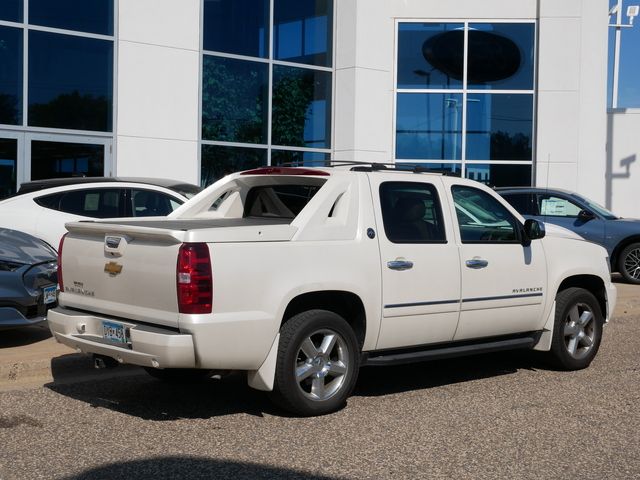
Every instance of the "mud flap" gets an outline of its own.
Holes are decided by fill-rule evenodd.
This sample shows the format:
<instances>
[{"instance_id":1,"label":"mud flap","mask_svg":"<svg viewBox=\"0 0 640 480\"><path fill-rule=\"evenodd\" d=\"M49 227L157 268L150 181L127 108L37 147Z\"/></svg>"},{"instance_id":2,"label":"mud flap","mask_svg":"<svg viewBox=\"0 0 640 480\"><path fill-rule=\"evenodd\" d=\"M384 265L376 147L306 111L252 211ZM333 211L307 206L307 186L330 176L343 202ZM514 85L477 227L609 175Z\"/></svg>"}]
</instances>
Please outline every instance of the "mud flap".
<instances>
[{"instance_id":1,"label":"mud flap","mask_svg":"<svg viewBox=\"0 0 640 480\"><path fill-rule=\"evenodd\" d=\"M533 348L533 350L542 351L550 351L552 342L556 308L556 302L554 301L548 318L543 328L542 334L537 344Z\"/></svg>"},{"instance_id":2,"label":"mud flap","mask_svg":"<svg viewBox=\"0 0 640 480\"><path fill-rule=\"evenodd\" d=\"M280 334L278 333L266 358L258 370L249 371L247 377L249 386L255 389L263 391L272 391L274 386L275 372L277 358Z\"/></svg>"}]
</instances>

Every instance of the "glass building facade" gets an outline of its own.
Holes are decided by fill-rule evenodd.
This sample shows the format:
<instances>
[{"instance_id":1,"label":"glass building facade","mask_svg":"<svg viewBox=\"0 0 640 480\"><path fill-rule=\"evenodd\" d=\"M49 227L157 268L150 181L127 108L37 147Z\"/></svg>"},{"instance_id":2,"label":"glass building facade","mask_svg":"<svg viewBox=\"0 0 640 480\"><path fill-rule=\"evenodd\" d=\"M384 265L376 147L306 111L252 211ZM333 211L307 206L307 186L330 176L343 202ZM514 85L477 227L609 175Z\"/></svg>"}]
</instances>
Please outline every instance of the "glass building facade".
<instances>
[{"instance_id":1,"label":"glass building facade","mask_svg":"<svg viewBox=\"0 0 640 480\"><path fill-rule=\"evenodd\" d=\"M492 185L531 185L532 179L534 132L535 22L478 23L466 21L451 23L399 22L397 26L397 61L395 103L395 162L463 176Z\"/></svg>"},{"instance_id":2,"label":"glass building facade","mask_svg":"<svg viewBox=\"0 0 640 480\"><path fill-rule=\"evenodd\" d=\"M113 131L114 89L114 0L3 0L0 4L0 125L0 198L14 193L18 182L25 180L77 175L92 176L105 174Z\"/></svg>"},{"instance_id":3,"label":"glass building facade","mask_svg":"<svg viewBox=\"0 0 640 480\"><path fill-rule=\"evenodd\" d=\"M203 13L201 120L201 184L208 185L227 173L263 165L300 164L321 164L330 158L332 129L331 124L333 88L333 2L329 0L204 0Z\"/></svg>"}]
</instances>

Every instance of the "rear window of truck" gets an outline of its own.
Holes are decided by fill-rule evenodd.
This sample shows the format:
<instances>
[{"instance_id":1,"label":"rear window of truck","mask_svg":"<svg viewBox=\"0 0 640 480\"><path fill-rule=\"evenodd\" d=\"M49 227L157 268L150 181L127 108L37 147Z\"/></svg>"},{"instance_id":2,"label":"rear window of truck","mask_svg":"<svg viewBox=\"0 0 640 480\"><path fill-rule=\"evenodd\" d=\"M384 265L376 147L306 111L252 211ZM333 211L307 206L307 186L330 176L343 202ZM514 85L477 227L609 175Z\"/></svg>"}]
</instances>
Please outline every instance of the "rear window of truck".
<instances>
[{"instance_id":1,"label":"rear window of truck","mask_svg":"<svg viewBox=\"0 0 640 480\"><path fill-rule=\"evenodd\" d=\"M280 184L282 185L255 186L249 190L244 207L244 217L275 218L294 219L313 197L323 185Z\"/></svg>"}]
</instances>

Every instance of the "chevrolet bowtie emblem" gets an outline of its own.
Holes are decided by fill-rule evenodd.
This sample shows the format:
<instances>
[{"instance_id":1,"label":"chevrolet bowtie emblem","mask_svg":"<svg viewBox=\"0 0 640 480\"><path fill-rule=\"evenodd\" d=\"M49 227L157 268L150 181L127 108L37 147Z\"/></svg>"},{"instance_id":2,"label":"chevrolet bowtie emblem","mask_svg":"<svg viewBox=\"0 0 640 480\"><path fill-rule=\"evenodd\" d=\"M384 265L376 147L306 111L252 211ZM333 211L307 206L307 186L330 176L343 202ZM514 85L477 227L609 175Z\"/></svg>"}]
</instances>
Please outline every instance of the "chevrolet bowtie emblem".
<instances>
[{"instance_id":1,"label":"chevrolet bowtie emblem","mask_svg":"<svg viewBox=\"0 0 640 480\"><path fill-rule=\"evenodd\" d=\"M121 273L123 267L117 263L115 262L110 262L106 263L104 268L104 272L109 274L109 275L113 276L117 275Z\"/></svg>"}]
</instances>

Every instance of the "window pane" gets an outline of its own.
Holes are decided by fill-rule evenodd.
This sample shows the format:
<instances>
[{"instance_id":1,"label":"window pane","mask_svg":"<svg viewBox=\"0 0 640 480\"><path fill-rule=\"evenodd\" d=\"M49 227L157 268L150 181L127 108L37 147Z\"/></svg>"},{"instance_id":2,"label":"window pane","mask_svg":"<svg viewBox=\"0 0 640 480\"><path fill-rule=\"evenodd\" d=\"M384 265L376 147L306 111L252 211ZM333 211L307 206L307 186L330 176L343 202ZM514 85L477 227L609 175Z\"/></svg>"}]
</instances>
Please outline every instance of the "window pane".
<instances>
[{"instance_id":1,"label":"window pane","mask_svg":"<svg viewBox=\"0 0 640 480\"><path fill-rule=\"evenodd\" d=\"M306 69L275 65L273 69L272 126L272 143L277 145L325 148L330 148L331 96L331 73Z\"/></svg>"},{"instance_id":2,"label":"window pane","mask_svg":"<svg viewBox=\"0 0 640 480\"><path fill-rule=\"evenodd\" d=\"M29 32L29 125L46 127L101 131L112 131L113 87L113 42L34 31Z\"/></svg>"},{"instance_id":3,"label":"window pane","mask_svg":"<svg viewBox=\"0 0 640 480\"><path fill-rule=\"evenodd\" d=\"M121 189L109 189L103 188L101 189L75 190L65 193L60 199L58 210L68 213L95 218L110 218L122 216L120 201L121 197Z\"/></svg>"},{"instance_id":4,"label":"window pane","mask_svg":"<svg viewBox=\"0 0 640 480\"><path fill-rule=\"evenodd\" d=\"M131 189L131 208L132 216L136 217L159 216L165 216L172 212L179 204L171 197L165 194L156 191L136 189Z\"/></svg>"},{"instance_id":5,"label":"window pane","mask_svg":"<svg viewBox=\"0 0 640 480\"><path fill-rule=\"evenodd\" d=\"M463 243L492 243L503 242L512 243L517 241L516 226L517 221L502 204L490 195L475 188L463 186L453 186L452 191L461 237Z\"/></svg>"},{"instance_id":6,"label":"window pane","mask_svg":"<svg viewBox=\"0 0 640 480\"><path fill-rule=\"evenodd\" d=\"M301 63L325 66L331 66L332 60L331 44L332 36L332 0L274 0L274 53L275 59Z\"/></svg>"},{"instance_id":7,"label":"window pane","mask_svg":"<svg viewBox=\"0 0 640 480\"><path fill-rule=\"evenodd\" d=\"M113 0L29 0L29 23L37 25L107 35L113 35L114 27L114 9Z\"/></svg>"},{"instance_id":8,"label":"window pane","mask_svg":"<svg viewBox=\"0 0 640 480\"><path fill-rule=\"evenodd\" d=\"M517 95L493 94L469 94L467 100L467 138L466 159L471 160L532 160L533 112L533 95L525 94Z\"/></svg>"},{"instance_id":9,"label":"window pane","mask_svg":"<svg viewBox=\"0 0 640 480\"><path fill-rule=\"evenodd\" d=\"M502 192L497 192L506 200L522 215L538 215L538 211L537 204L535 200L535 195L531 193L507 194L502 194Z\"/></svg>"},{"instance_id":10,"label":"window pane","mask_svg":"<svg viewBox=\"0 0 640 480\"><path fill-rule=\"evenodd\" d=\"M531 173L532 169L531 165L492 164L466 164L465 169L467 178L481 182L493 187L520 186L531 186Z\"/></svg>"},{"instance_id":11,"label":"window pane","mask_svg":"<svg viewBox=\"0 0 640 480\"><path fill-rule=\"evenodd\" d=\"M17 140L11 139L0 138L0 199L4 198L15 193L16 191L17 148Z\"/></svg>"},{"instance_id":12,"label":"window pane","mask_svg":"<svg viewBox=\"0 0 640 480\"><path fill-rule=\"evenodd\" d=\"M302 151L271 150L271 165L278 165L301 166L317 166L315 167L327 166L330 162L330 154L326 153Z\"/></svg>"},{"instance_id":13,"label":"window pane","mask_svg":"<svg viewBox=\"0 0 640 480\"><path fill-rule=\"evenodd\" d=\"M440 243L446 241L442 212L437 192L433 185L415 182L385 182L380 185L380 200L386 237L393 243Z\"/></svg>"},{"instance_id":14,"label":"window pane","mask_svg":"<svg viewBox=\"0 0 640 480\"><path fill-rule=\"evenodd\" d=\"M564 198L558 197L551 195L539 195L540 207L540 214L545 216L564 217L577 217L582 209L580 206Z\"/></svg>"},{"instance_id":15,"label":"window pane","mask_svg":"<svg viewBox=\"0 0 640 480\"><path fill-rule=\"evenodd\" d=\"M429 162L409 163L401 162L403 163L396 163L395 167L399 169L405 169L411 171L413 170L422 171L429 173L439 173L450 176L461 177L461 163L456 163L452 164L446 163L433 163Z\"/></svg>"},{"instance_id":16,"label":"window pane","mask_svg":"<svg viewBox=\"0 0 640 480\"><path fill-rule=\"evenodd\" d=\"M0 27L0 124L18 125L22 125L23 55L23 30L18 28Z\"/></svg>"},{"instance_id":17,"label":"window pane","mask_svg":"<svg viewBox=\"0 0 640 480\"><path fill-rule=\"evenodd\" d=\"M264 58L268 57L268 48L269 0L204 0L203 42L204 50L216 51Z\"/></svg>"},{"instance_id":18,"label":"window pane","mask_svg":"<svg viewBox=\"0 0 640 480\"><path fill-rule=\"evenodd\" d=\"M289 184L285 185L259 186L251 188L247 194L244 208L243 217L250 217L291 219L295 218L315 195L322 186L322 184Z\"/></svg>"},{"instance_id":19,"label":"window pane","mask_svg":"<svg viewBox=\"0 0 640 480\"><path fill-rule=\"evenodd\" d=\"M464 45L464 25L460 23L401 23L399 27L398 42L398 88L462 88Z\"/></svg>"},{"instance_id":20,"label":"window pane","mask_svg":"<svg viewBox=\"0 0 640 480\"><path fill-rule=\"evenodd\" d=\"M201 159L201 184L204 188L225 176L236 172L260 167L267 164L267 149L227 147L214 145L203 145Z\"/></svg>"},{"instance_id":21,"label":"window pane","mask_svg":"<svg viewBox=\"0 0 640 480\"><path fill-rule=\"evenodd\" d=\"M267 135L268 109L267 105L268 89L268 64L205 55L203 59L202 135L204 139L211 140L267 144Z\"/></svg>"},{"instance_id":22,"label":"window pane","mask_svg":"<svg viewBox=\"0 0 640 480\"><path fill-rule=\"evenodd\" d=\"M416 159L457 160L461 158L462 131L462 94L431 94L399 93L397 97L396 148L396 159Z\"/></svg>"},{"instance_id":23,"label":"window pane","mask_svg":"<svg viewBox=\"0 0 640 480\"><path fill-rule=\"evenodd\" d=\"M10 21L15 22L23 22L23 4L22 0L2 0L0 3L0 20Z\"/></svg>"},{"instance_id":24,"label":"window pane","mask_svg":"<svg viewBox=\"0 0 640 480\"><path fill-rule=\"evenodd\" d=\"M533 23L495 23L493 24L469 24L468 44L468 71L467 75L468 89L501 89L532 90L534 75L534 38L535 32Z\"/></svg>"},{"instance_id":25,"label":"window pane","mask_svg":"<svg viewBox=\"0 0 640 480\"><path fill-rule=\"evenodd\" d=\"M91 177L104 175L104 145L99 145L38 141L33 140L31 144L31 180L80 176L86 176Z\"/></svg>"}]
</instances>

